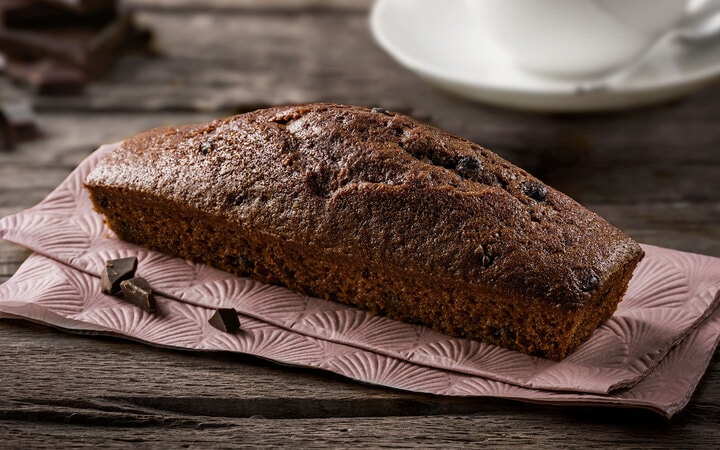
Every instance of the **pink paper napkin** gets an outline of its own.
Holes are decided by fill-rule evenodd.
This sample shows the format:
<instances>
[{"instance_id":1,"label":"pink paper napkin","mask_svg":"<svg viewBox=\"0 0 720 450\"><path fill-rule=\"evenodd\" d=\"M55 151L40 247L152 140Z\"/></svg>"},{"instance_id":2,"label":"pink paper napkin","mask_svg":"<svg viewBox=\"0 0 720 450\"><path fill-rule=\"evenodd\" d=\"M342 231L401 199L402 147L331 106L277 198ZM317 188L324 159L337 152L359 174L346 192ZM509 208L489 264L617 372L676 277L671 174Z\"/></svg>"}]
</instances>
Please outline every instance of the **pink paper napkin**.
<instances>
[{"instance_id":1,"label":"pink paper napkin","mask_svg":"<svg viewBox=\"0 0 720 450\"><path fill-rule=\"evenodd\" d=\"M18 316L60 327L122 335L153 344L179 348L238 351L286 363L325 369L363 381L422 392L449 395L497 396L532 401L642 406L670 416L685 405L708 364L720 336L720 316L713 314L720 299L720 259L644 245L647 255L637 269L626 296L615 315L595 332L589 341L562 362L533 357L480 342L448 337L425 328L396 322L351 307L302 296L278 286L270 286L129 244L113 237L91 206L81 180L113 145L104 146L82 163L55 191L36 207L0 220L0 237L37 251L11 280L0 287L0 312L8 316ZM98 277L105 260L134 255L140 260L138 272L162 294L160 314L151 315L99 292ZM232 307L243 313L243 332L237 335L220 334L206 323L213 308Z\"/></svg>"}]
</instances>

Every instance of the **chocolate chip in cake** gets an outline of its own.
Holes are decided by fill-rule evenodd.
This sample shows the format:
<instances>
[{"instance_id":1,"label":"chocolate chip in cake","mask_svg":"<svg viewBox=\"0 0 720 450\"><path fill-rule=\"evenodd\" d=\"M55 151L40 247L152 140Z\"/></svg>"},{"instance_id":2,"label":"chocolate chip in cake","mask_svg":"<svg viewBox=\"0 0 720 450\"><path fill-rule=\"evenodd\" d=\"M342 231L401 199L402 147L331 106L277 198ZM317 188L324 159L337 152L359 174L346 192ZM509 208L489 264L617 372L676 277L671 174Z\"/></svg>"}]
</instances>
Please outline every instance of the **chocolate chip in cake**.
<instances>
[{"instance_id":1,"label":"chocolate chip in cake","mask_svg":"<svg viewBox=\"0 0 720 450\"><path fill-rule=\"evenodd\" d=\"M398 301L398 294L393 292L388 292L385 294L386 306L389 306L397 303Z\"/></svg>"},{"instance_id":2,"label":"chocolate chip in cake","mask_svg":"<svg viewBox=\"0 0 720 450\"><path fill-rule=\"evenodd\" d=\"M542 201L546 198L547 194L547 188L541 183L533 181L528 181L523 183L521 188L524 194L529 197L533 199L538 201Z\"/></svg>"},{"instance_id":3,"label":"chocolate chip in cake","mask_svg":"<svg viewBox=\"0 0 720 450\"><path fill-rule=\"evenodd\" d=\"M326 166L322 165L319 165L305 173L305 183L311 193L319 197L328 197L332 189L333 181L336 175L333 171Z\"/></svg>"},{"instance_id":4,"label":"chocolate chip in cake","mask_svg":"<svg viewBox=\"0 0 720 450\"><path fill-rule=\"evenodd\" d=\"M388 115L390 115L389 111L387 109L380 107L373 107L371 110L372 112L377 113Z\"/></svg>"},{"instance_id":5,"label":"chocolate chip in cake","mask_svg":"<svg viewBox=\"0 0 720 450\"><path fill-rule=\"evenodd\" d=\"M234 193L232 194L228 194L226 198L226 202L228 205L235 206L239 206L243 204L245 200L244 196L240 193Z\"/></svg>"},{"instance_id":6,"label":"chocolate chip in cake","mask_svg":"<svg viewBox=\"0 0 720 450\"><path fill-rule=\"evenodd\" d=\"M505 339L510 340L515 340L517 336L515 331L509 327L505 326L501 326L499 330L499 334Z\"/></svg>"},{"instance_id":7,"label":"chocolate chip in cake","mask_svg":"<svg viewBox=\"0 0 720 450\"><path fill-rule=\"evenodd\" d=\"M585 276L581 282L580 289L584 292L589 292L594 290L598 288L599 283L599 279L594 273L590 273Z\"/></svg>"},{"instance_id":8,"label":"chocolate chip in cake","mask_svg":"<svg viewBox=\"0 0 720 450\"><path fill-rule=\"evenodd\" d=\"M229 333L233 333L239 329L240 325L237 312L235 309L229 308L221 308L216 310L212 317L208 321L210 325L221 331Z\"/></svg>"},{"instance_id":9,"label":"chocolate chip in cake","mask_svg":"<svg viewBox=\"0 0 720 450\"><path fill-rule=\"evenodd\" d=\"M136 257L129 257L106 261L105 266L101 274L101 292L108 294L116 294L121 292L120 282L133 278L137 269L138 261Z\"/></svg>"},{"instance_id":10,"label":"chocolate chip in cake","mask_svg":"<svg viewBox=\"0 0 720 450\"><path fill-rule=\"evenodd\" d=\"M200 152L205 155L206 155L210 153L214 150L214 145L212 141L205 141L201 143L200 148Z\"/></svg>"},{"instance_id":11,"label":"chocolate chip in cake","mask_svg":"<svg viewBox=\"0 0 720 450\"><path fill-rule=\"evenodd\" d=\"M228 262L231 266L240 270L243 272L251 272L254 268L255 265L253 261L243 256L231 256L228 258Z\"/></svg>"},{"instance_id":12,"label":"chocolate chip in cake","mask_svg":"<svg viewBox=\"0 0 720 450\"><path fill-rule=\"evenodd\" d=\"M122 293L125 300L138 306L148 312L154 312L156 308L156 305L153 291L149 283L143 277L133 277L120 283Z\"/></svg>"},{"instance_id":13,"label":"chocolate chip in cake","mask_svg":"<svg viewBox=\"0 0 720 450\"><path fill-rule=\"evenodd\" d=\"M475 171L481 170L482 166L480 162L476 157L466 155L460 157L457 161L456 166L458 170Z\"/></svg>"},{"instance_id":14,"label":"chocolate chip in cake","mask_svg":"<svg viewBox=\"0 0 720 450\"><path fill-rule=\"evenodd\" d=\"M467 156L462 156L457 160L455 168L460 175L465 178L471 177L475 175L482 170L482 165L480 161L475 157L466 155Z\"/></svg>"},{"instance_id":15,"label":"chocolate chip in cake","mask_svg":"<svg viewBox=\"0 0 720 450\"><path fill-rule=\"evenodd\" d=\"M486 268L490 267L493 263L497 256L493 252L491 246L486 244L479 247L476 251L478 255L482 267Z\"/></svg>"}]
</instances>

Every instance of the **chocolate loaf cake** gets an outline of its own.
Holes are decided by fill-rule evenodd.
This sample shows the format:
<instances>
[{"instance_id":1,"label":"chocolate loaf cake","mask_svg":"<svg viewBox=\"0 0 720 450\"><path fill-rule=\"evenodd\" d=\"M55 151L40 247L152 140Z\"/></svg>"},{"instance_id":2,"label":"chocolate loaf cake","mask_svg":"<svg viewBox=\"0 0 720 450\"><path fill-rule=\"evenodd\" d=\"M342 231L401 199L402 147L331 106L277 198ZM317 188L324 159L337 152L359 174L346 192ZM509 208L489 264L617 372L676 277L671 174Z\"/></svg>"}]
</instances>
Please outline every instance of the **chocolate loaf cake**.
<instances>
[{"instance_id":1,"label":"chocolate loaf cake","mask_svg":"<svg viewBox=\"0 0 720 450\"><path fill-rule=\"evenodd\" d=\"M127 140L104 159L84 180L96 209L105 216L108 226L122 239L268 283L283 285L304 294L355 305L400 321L421 324L453 336L479 339L531 354L561 360L613 314L643 253L638 243L568 197L478 145L402 115L382 110L324 103L264 109L205 124L152 130Z\"/></svg>"}]
</instances>

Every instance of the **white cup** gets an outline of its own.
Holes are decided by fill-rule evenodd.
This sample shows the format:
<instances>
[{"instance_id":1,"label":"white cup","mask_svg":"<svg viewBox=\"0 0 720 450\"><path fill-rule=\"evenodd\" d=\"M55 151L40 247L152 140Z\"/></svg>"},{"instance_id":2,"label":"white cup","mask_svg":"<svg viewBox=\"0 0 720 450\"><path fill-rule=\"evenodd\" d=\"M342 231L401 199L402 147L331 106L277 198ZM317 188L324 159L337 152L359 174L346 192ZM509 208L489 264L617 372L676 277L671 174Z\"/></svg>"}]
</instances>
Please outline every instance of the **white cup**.
<instances>
[{"instance_id":1,"label":"white cup","mask_svg":"<svg viewBox=\"0 0 720 450\"><path fill-rule=\"evenodd\" d=\"M465 0L470 12L476 16L476 26L484 27L519 68L549 76L568 78L583 78L599 76L632 61L646 50L667 31L672 29L688 18L704 15L720 6L720 1L716 0Z\"/></svg>"}]
</instances>

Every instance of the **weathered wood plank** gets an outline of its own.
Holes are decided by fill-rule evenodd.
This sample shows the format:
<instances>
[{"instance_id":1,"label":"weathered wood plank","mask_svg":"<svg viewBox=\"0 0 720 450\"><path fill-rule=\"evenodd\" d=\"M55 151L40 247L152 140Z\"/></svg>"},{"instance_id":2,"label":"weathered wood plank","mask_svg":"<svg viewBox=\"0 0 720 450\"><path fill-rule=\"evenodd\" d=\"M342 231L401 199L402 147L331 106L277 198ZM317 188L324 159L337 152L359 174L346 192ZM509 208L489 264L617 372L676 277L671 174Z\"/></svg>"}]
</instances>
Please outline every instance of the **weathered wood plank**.
<instances>
[{"instance_id":1,"label":"weathered wood plank","mask_svg":"<svg viewBox=\"0 0 720 450\"><path fill-rule=\"evenodd\" d=\"M666 203L656 203L618 204L604 204L588 203L586 206L626 232L640 242L691 252L720 257L720 202L708 203L692 203L688 202Z\"/></svg>"},{"instance_id":2,"label":"weathered wood plank","mask_svg":"<svg viewBox=\"0 0 720 450\"><path fill-rule=\"evenodd\" d=\"M40 446L62 442L95 446L104 440L127 446L125 439L132 438L136 444L149 446L161 441L172 446L188 442L211 444L227 442L274 446L304 445L401 446L450 446L505 443L509 441L542 447L564 446L577 440L592 449L613 442L662 448L713 444L720 436L716 425L720 419L720 353L716 357L691 405L671 422L641 411L595 408L538 406L494 399L458 399L414 394L357 384L332 375L315 371L276 366L253 358L215 353L193 353L159 349L109 338L85 337L61 333L41 326L6 320L0 322L0 360L4 379L13 381L0 385L0 432L12 443Z\"/></svg>"},{"instance_id":3,"label":"weathered wood plank","mask_svg":"<svg viewBox=\"0 0 720 450\"><path fill-rule=\"evenodd\" d=\"M30 254L28 250L16 245L1 241L0 242L0 283L3 283L11 277Z\"/></svg>"},{"instance_id":4,"label":"weathered wood plank","mask_svg":"<svg viewBox=\"0 0 720 450\"><path fill-rule=\"evenodd\" d=\"M404 70L401 77L390 75L399 68L384 64L390 59L377 48L370 38L365 14L319 14L308 12L276 15L235 13L215 14L211 12L194 14L189 22L185 16L146 11L138 14L138 21L154 29L158 57L130 56L118 62L113 71L88 87L86 97L39 98L37 104L40 109L78 108L87 109L181 109L228 110L243 106L328 100L363 103L387 100L387 94L395 89L408 90L414 83L429 89L418 80L408 85ZM358 55L357 60L346 55Z\"/></svg>"},{"instance_id":5,"label":"weathered wood plank","mask_svg":"<svg viewBox=\"0 0 720 450\"><path fill-rule=\"evenodd\" d=\"M255 12L262 11L278 12L282 13L299 9L306 10L341 12L345 11L352 12L365 13L374 0L304 0L300 3L296 0L266 0L259 2L255 0L125 0L125 4L130 8L161 10L167 12L179 12L183 13L209 10L225 12L238 10Z\"/></svg>"},{"instance_id":6,"label":"weathered wood plank","mask_svg":"<svg viewBox=\"0 0 720 450\"><path fill-rule=\"evenodd\" d=\"M628 423L611 426L600 423L592 423L593 418L577 419L570 417L548 417L566 422L553 424L549 421L540 426L516 414L495 414L478 416L460 416L356 418L274 420L259 418L236 419L220 426L214 421L202 422L198 425L177 426L173 420L157 426L135 426L121 422L116 426L61 424L51 423L36 427L29 427L22 422L0 421L0 431L5 437L5 442L27 448L56 448L61 447L86 448L243 448L471 448L506 449L510 447L542 449L575 448L591 449L622 448L698 448L713 448L718 437L716 433L702 434L691 426L672 434L663 432L668 429L659 424L644 429L633 424L634 417L621 414Z\"/></svg>"},{"instance_id":7,"label":"weathered wood plank","mask_svg":"<svg viewBox=\"0 0 720 450\"><path fill-rule=\"evenodd\" d=\"M366 10L371 0L268 0L211 0L201 5L193 0L129 0L140 21L154 30L159 56L132 55L125 58L80 97L34 98L46 137L0 154L0 217L37 203L94 148L154 126L198 122L270 104L324 100L384 107L411 114L492 149L569 194L643 242L720 256L720 153L716 150L720 139L720 83L684 100L620 114L565 116L517 113L478 105L439 92L395 63L375 45L368 30ZM5 447L228 447L232 446L427 447L585 447L715 448L720 440L720 352L715 357L691 404L669 423L651 414L603 408L553 407L490 399L448 399L361 385L326 373L278 366L246 356L171 351L113 339L76 336L21 322L0 320L0 432ZM26 249L0 242L0 283L27 257ZM3 98L21 98L26 92L0 77Z\"/></svg>"}]
</instances>

